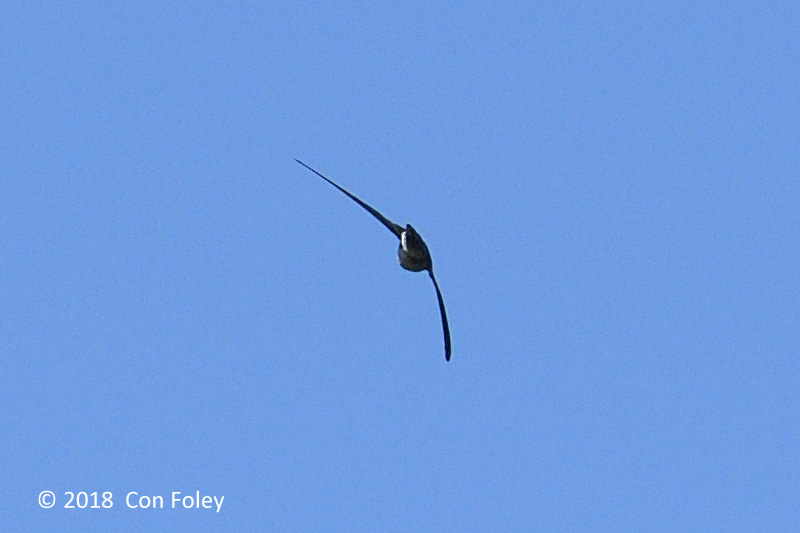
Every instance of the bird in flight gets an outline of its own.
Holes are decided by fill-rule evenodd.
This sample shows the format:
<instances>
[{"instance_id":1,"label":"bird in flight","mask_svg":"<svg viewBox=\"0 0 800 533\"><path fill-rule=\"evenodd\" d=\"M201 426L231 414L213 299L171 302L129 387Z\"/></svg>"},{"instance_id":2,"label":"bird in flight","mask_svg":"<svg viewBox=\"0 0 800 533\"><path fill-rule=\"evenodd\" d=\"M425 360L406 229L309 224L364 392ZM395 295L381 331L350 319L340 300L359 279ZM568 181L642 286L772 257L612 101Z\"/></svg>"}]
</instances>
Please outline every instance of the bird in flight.
<instances>
[{"instance_id":1,"label":"bird in flight","mask_svg":"<svg viewBox=\"0 0 800 533\"><path fill-rule=\"evenodd\" d=\"M444 335L445 358L449 362L451 355L451 342L449 328L443 298L434 274L431 255L423 239L411 225L407 224L405 228L390 221L376 210L316 170L307 165L298 159L294 160L335 187L354 201L371 214L392 232L400 241L398 249L398 255L400 266L407 270L414 272L427 271L434 285L438 300Z\"/></svg>"}]
</instances>

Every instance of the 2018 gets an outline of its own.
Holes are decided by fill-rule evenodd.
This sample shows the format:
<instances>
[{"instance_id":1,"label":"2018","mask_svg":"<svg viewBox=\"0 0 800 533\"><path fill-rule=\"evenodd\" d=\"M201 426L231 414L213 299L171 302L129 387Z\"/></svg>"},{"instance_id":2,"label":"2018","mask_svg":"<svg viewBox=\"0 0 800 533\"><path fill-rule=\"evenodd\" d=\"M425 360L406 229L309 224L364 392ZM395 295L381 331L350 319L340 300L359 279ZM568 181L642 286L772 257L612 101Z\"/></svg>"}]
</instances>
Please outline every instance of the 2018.
<instances>
[{"instance_id":1,"label":"2018","mask_svg":"<svg viewBox=\"0 0 800 533\"><path fill-rule=\"evenodd\" d=\"M63 508L79 508L83 509L88 507L93 509L102 508L109 508L113 507L113 494L110 492L103 492L99 504L98 503L98 492L93 492L89 494L85 492L78 492L77 495L72 492L68 491L64 494L70 498ZM74 500L75 505L72 504ZM90 506L90 501L92 502Z\"/></svg>"}]
</instances>

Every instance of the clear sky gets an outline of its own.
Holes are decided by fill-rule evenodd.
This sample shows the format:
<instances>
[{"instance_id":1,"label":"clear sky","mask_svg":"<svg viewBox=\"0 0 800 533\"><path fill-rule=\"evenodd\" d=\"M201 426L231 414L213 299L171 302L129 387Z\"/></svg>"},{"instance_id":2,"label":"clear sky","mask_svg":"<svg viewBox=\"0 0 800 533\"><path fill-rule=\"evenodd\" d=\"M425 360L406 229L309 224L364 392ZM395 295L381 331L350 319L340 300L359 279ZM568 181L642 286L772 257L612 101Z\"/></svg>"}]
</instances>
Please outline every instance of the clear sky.
<instances>
[{"instance_id":1,"label":"clear sky","mask_svg":"<svg viewBox=\"0 0 800 533\"><path fill-rule=\"evenodd\" d=\"M49 3L0 7L0 495L0 529L7 531L641 531L800 530L800 9L795 2L667 2L369 3ZM412 223L430 247L450 319L454 356L446 364L435 292L427 276L403 271L396 262L397 239L357 205L293 160L301 158L400 224ZM110 509L63 508L80 491L112 494ZM219 509L171 508L172 492L194 496L224 498ZM129 494L164 498L164 509L127 508ZM39 494L52 490L56 507L41 508Z\"/></svg>"}]
</instances>

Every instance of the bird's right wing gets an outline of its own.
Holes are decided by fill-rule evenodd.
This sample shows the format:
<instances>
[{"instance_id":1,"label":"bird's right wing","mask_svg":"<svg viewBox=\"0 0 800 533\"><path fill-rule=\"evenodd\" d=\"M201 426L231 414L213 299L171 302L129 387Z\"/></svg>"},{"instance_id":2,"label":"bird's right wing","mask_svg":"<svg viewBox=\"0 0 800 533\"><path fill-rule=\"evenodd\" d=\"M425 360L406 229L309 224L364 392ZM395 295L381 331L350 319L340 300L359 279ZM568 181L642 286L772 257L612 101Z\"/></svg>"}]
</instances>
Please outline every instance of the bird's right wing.
<instances>
[{"instance_id":1,"label":"bird's right wing","mask_svg":"<svg viewBox=\"0 0 800 533\"><path fill-rule=\"evenodd\" d=\"M389 220L376 210L345 189L340 186L319 172L304 163L298 159L294 159L300 164L311 171L338 189L353 200L370 213L390 230L394 234L400 239L404 230L405 229Z\"/></svg>"},{"instance_id":2,"label":"bird's right wing","mask_svg":"<svg viewBox=\"0 0 800 533\"><path fill-rule=\"evenodd\" d=\"M429 274L435 287L439 305L444 335L445 353L446 361L450 361L451 355L451 343L449 327L443 299L442 295L435 277L431 268Z\"/></svg>"}]
</instances>

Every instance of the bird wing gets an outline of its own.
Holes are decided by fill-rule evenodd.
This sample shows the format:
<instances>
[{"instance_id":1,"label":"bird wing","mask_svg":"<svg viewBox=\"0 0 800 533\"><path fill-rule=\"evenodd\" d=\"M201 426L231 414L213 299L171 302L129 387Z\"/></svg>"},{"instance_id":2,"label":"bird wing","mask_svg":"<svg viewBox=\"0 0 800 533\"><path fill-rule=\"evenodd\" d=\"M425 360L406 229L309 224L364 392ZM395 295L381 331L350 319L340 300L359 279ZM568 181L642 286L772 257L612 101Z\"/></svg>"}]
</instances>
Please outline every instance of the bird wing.
<instances>
[{"instance_id":1,"label":"bird wing","mask_svg":"<svg viewBox=\"0 0 800 533\"><path fill-rule=\"evenodd\" d=\"M338 189L353 200L370 213L390 230L394 234L400 239L404 228L394 223L385 217L380 213L369 205L316 170L307 165L298 159L294 159L300 164L311 171Z\"/></svg>"},{"instance_id":2,"label":"bird wing","mask_svg":"<svg viewBox=\"0 0 800 533\"><path fill-rule=\"evenodd\" d=\"M446 360L450 362L451 354L451 343L449 327L443 299L441 292L432 269L428 271L435 287L438 300L444 334L445 354Z\"/></svg>"}]
</instances>

